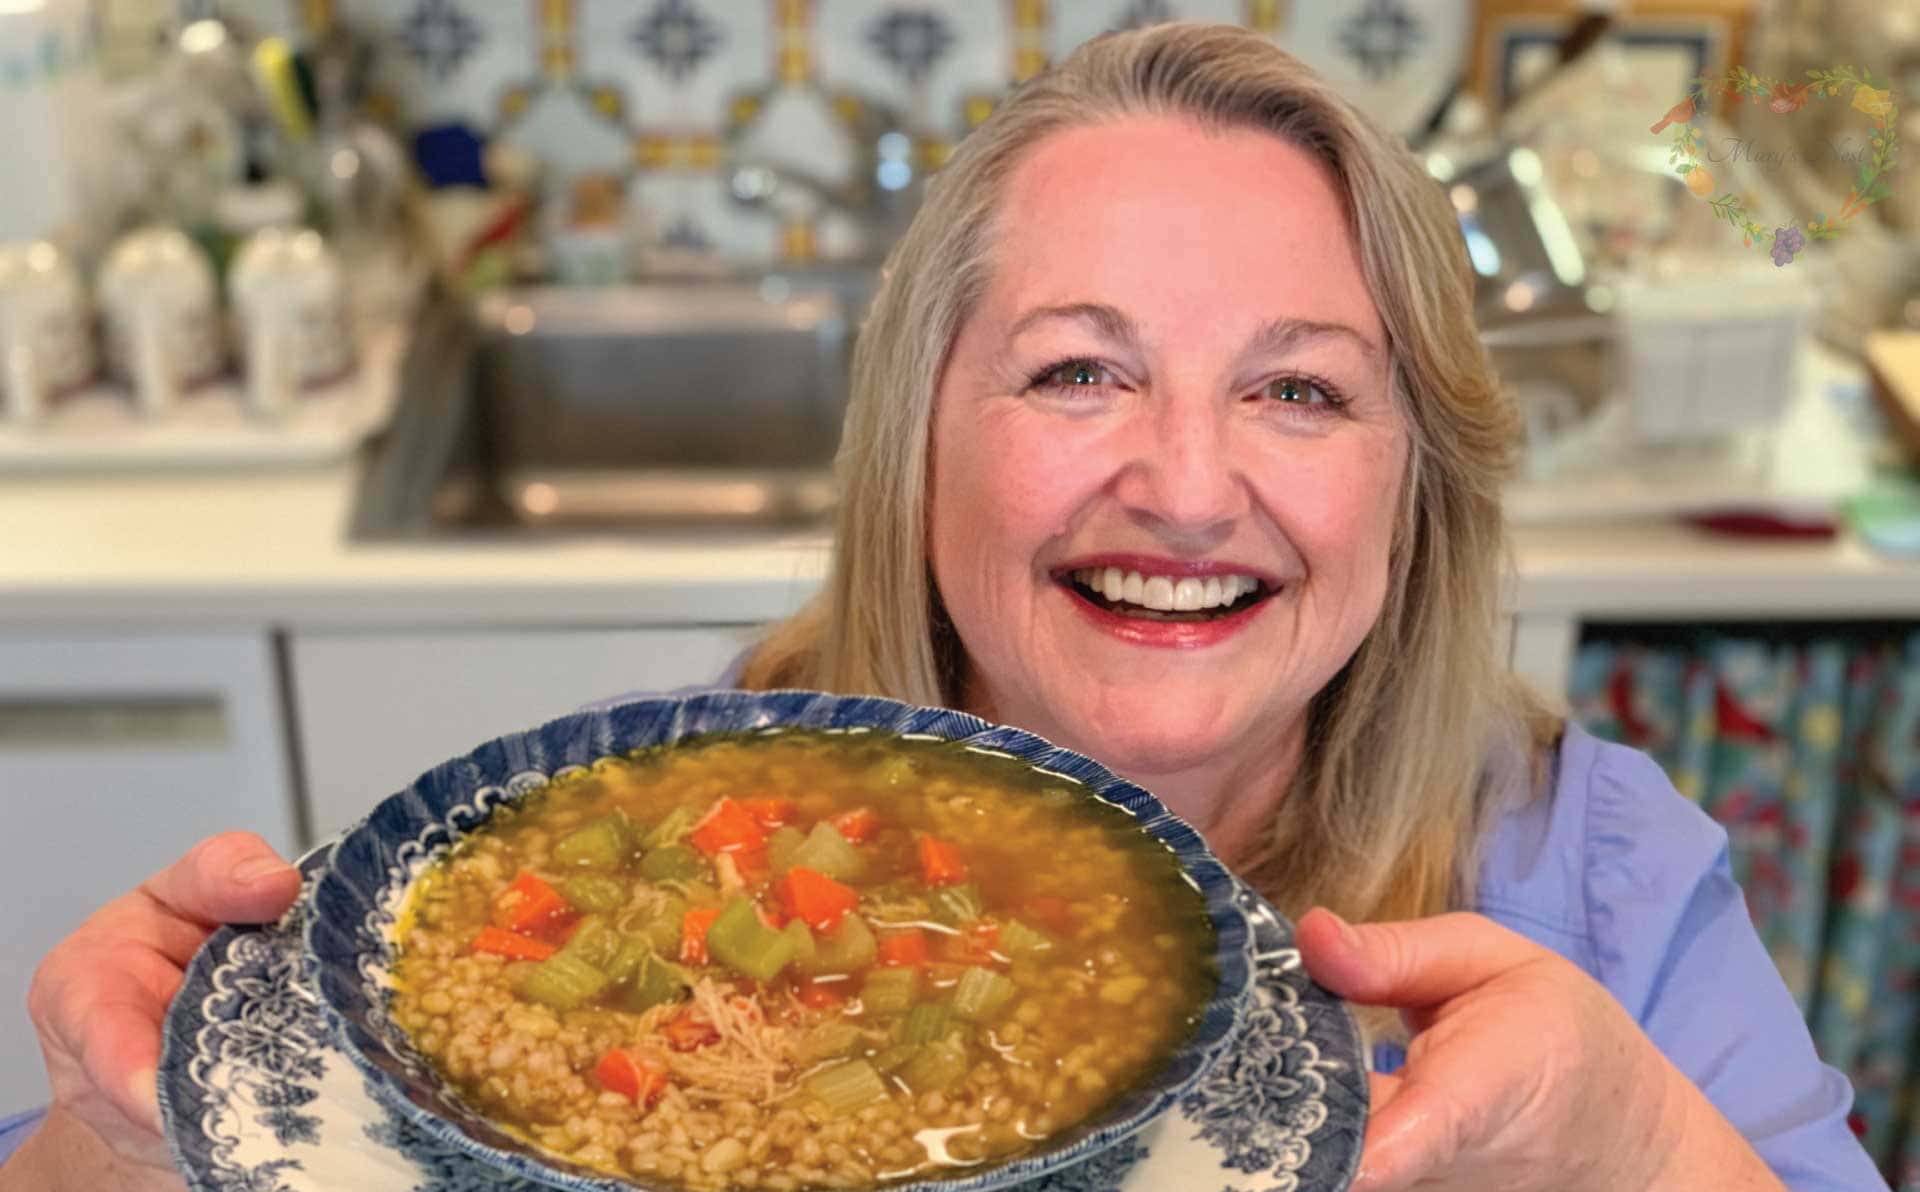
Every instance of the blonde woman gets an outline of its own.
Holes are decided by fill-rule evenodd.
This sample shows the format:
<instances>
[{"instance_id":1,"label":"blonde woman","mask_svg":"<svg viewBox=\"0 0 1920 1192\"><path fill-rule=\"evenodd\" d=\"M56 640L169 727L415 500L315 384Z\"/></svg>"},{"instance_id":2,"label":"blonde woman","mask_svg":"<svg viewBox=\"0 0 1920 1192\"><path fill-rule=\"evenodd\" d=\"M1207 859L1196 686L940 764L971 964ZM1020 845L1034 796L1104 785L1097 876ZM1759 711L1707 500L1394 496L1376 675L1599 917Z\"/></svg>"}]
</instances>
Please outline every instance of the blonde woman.
<instances>
[{"instance_id":1,"label":"blonde woman","mask_svg":"<svg viewBox=\"0 0 1920 1192\"><path fill-rule=\"evenodd\" d=\"M804 686L963 707L1086 751L1158 793L1299 924L1301 952L1318 979L1371 1011L1379 1073L1358 1188L1859 1189L1881 1186L1844 1124L1850 1090L1822 1064L1748 922L1718 832L1645 759L1556 722L1505 675L1494 634L1502 544L1498 497L1516 417L1489 374L1470 315L1470 278L1447 200L1407 153L1284 52L1239 29L1178 25L1100 39L1019 91L960 147L891 260L859 348L841 463L844 493L833 576L820 598L756 649L730 681L749 687ZM95 920L42 966L35 1003L57 1092L53 1116L0 1177L0 1187L62 1187L77 1172L164 1181L151 1097L156 1027L171 980L210 920L271 915L292 895L294 877L248 838L221 837Z\"/></svg>"}]
</instances>

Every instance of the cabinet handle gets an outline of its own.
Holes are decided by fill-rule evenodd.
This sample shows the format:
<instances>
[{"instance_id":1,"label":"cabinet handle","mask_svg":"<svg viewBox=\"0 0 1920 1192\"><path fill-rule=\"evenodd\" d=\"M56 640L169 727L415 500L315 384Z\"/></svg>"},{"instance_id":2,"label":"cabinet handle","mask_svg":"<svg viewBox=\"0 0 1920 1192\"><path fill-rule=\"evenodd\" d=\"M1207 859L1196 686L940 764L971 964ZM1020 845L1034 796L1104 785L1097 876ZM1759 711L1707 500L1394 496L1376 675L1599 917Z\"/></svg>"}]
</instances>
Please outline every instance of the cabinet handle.
<instances>
[{"instance_id":1,"label":"cabinet handle","mask_svg":"<svg viewBox=\"0 0 1920 1192\"><path fill-rule=\"evenodd\" d=\"M230 733L224 698L218 693L24 696L0 694L0 750L27 750L80 747L115 748L144 747L215 748L227 745Z\"/></svg>"}]
</instances>

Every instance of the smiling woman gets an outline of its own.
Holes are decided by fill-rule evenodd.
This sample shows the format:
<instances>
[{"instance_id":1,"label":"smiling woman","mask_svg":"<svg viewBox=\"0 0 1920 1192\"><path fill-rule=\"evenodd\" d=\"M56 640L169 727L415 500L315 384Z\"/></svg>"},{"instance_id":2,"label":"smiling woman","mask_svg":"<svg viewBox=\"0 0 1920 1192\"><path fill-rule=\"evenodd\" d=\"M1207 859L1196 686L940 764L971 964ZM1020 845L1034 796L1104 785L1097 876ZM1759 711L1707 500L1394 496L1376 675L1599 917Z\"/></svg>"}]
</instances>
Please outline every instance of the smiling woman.
<instances>
[{"instance_id":1,"label":"smiling woman","mask_svg":"<svg viewBox=\"0 0 1920 1192\"><path fill-rule=\"evenodd\" d=\"M1499 495L1519 424L1489 367L1471 316L1471 274L1447 198L1408 152L1286 53L1244 29L1172 24L1099 38L1021 88L958 148L890 261L861 337L838 465L842 490L833 574L819 598L754 649L736 681L749 688L806 687L963 708L1043 734L1143 784L1198 826L1214 850L1298 922L1299 959L1322 986L1373 1010L1375 1081L1357 1189L1865 1189L1883 1186L1845 1125L1851 1090L1817 1058L1795 1005L1761 947L1727 864L1725 833L1679 796L1650 759L1568 728L1507 673L1495 632L1504 545ZM153 1164L153 1026L206 922L278 914L295 875L228 836L95 918L40 968L33 1004L57 1098L46 1128L0 1175L0 1188L135 1187L71 1160ZM1288 1173L1239 1169L1263 1187ZM1217 1169L1179 1186L1221 1187Z\"/></svg>"},{"instance_id":2,"label":"smiling woman","mask_svg":"<svg viewBox=\"0 0 1920 1192\"><path fill-rule=\"evenodd\" d=\"M1474 840L1491 805L1481 792L1522 786L1558 727L1503 675L1494 643L1501 529L1497 490L1518 430L1514 410L1494 385L1469 317L1471 287L1449 206L1409 154L1292 59L1251 35L1193 26L1095 42L1023 91L960 146L895 255L860 341L841 462L844 493L830 590L753 656L743 682L860 691L971 708L1089 750L1162 796L1291 914L1321 903L1357 919L1411 918L1472 897Z\"/></svg>"}]
</instances>

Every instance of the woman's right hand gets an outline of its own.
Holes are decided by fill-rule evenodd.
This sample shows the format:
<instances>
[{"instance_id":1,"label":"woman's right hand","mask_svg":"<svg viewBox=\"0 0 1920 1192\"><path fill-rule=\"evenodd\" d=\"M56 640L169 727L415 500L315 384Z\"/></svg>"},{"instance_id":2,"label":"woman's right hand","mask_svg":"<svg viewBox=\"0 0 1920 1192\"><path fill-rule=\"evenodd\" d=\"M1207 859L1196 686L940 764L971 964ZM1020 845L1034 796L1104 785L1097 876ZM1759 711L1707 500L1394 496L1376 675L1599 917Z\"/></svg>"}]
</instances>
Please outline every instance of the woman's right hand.
<instances>
[{"instance_id":1,"label":"woman's right hand","mask_svg":"<svg viewBox=\"0 0 1920 1192\"><path fill-rule=\"evenodd\" d=\"M51 1187L179 1188L179 1179L162 1136L155 1082L164 1018L190 959L217 924L270 922L284 913L300 890L300 875L256 835L234 831L204 840L179 861L94 914L48 955L33 978L28 1008L41 1042L52 1093L48 1119L0 1174L0 1188ZM113 1171L111 1186L81 1178L76 1163ZM11 1182L25 1164L27 1184Z\"/></svg>"}]
</instances>

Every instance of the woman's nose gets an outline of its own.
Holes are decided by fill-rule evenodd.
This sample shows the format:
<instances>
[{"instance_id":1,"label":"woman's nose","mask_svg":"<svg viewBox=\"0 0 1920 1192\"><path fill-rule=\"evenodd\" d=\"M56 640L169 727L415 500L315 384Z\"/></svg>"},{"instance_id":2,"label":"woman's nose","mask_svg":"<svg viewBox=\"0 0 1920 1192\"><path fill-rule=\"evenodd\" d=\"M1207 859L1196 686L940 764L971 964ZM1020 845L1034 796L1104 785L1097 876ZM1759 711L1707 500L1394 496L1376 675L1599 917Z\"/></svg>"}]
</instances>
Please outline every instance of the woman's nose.
<instances>
[{"instance_id":1,"label":"woman's nose","mask_svg":"<svg viewBox=\"0 0 1920 1192\"><path fill-rule=\"evenodd\" d=\"M1173 397L1151 402L1131 437L1134 457L1119 478L1115 491L1132 516L1160 532L1204 543L1230 532L1234 522L1249 511L1250 497L1245 480L1235 463L1230 422L1225 403L1216 398L1203 401Z\"/></svg>"}]
</instances>

